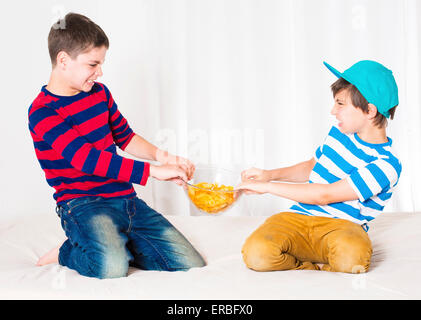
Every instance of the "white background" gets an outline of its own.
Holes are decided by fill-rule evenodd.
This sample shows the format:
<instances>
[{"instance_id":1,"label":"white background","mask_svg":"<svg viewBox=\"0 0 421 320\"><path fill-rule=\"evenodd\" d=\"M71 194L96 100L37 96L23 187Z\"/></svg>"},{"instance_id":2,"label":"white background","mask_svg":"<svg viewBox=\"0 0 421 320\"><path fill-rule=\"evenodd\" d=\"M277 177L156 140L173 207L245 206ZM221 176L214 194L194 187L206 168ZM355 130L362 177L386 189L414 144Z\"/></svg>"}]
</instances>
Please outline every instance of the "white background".
<instances>
[{"instance_id":1,"label":"white background","mask_svg":"<svg viewBox=\"0 0 421 320\"><path fill-rule=\"evenodd\" d=\"M325 61L342 71L361 59L377 60L393 71L399 88L400 105L395 118L388 126L388 133L404 167L395 194L384 211L421 211L421 187L420 70L421 2L414 0L228 0L60 1L16 1L1 1L0 7L1 57L0 61L2 116L0 130L2 141L1 156L0 219L37 214L54 214L53 189L48 186L35 156L27 124L27 110L42 86L48 82L51 69L47 45L49 27L69 11L85 14L102 27L111 41L100 81L109 87L121 111L135 132L153 143L194 160L197 164L206 163L239 170L254 166L273 168L291 165L310 158L327 133L334 120L330 113L333 102L330 86L336 79L321 63ZM151 181L145 187L135 186L139 196L163 214L189 215L188 202L182 190L173 183ZM268 215L287 209L291 202L274 196L245 196L234 214Z\"/></svg>"}]
</instances>

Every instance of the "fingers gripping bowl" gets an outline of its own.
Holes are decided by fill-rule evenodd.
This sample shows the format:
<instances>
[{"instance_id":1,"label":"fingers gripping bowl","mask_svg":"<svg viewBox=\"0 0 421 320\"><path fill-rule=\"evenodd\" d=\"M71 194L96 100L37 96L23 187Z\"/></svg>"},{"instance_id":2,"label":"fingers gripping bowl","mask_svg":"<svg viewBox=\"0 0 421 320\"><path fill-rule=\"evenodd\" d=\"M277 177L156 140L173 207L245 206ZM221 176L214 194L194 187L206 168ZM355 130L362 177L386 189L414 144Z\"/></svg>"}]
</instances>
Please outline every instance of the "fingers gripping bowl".
<instances>
[{"instance_id":1,"label":"fingers gripping bowl","mask_svg":"<svg viewBox=\"0 0 421 320\"><path fill-rule=\"evenodd\" d=\"M239 173L225 169L213 167L197 167L195 171L193 179L190 180L187 186L186 191L188 198L189 198L193 208L193 216L202 213L215 215L227 210L233 206L239 198L241 194L241 190L234 190L234 186L241 182L241 177Z\"/></svg>"}]
</instances>

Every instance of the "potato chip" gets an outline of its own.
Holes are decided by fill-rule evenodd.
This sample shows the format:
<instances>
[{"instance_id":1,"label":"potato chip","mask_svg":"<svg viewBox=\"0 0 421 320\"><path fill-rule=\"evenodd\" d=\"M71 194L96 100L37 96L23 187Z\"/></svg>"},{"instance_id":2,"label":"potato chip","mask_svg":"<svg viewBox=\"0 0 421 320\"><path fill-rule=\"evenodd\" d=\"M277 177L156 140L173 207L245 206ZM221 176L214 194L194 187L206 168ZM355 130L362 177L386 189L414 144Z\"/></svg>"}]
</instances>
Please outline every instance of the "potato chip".
<instances>
[{"instance_id":1,"label":"potato chip","mask_svg":"<svg viewBox=\"0 0 421 320\"><path fill-rule=\"evenodd\" d=\"M234 194L232 186L219 185L216 183L210 183L202 182L194 185L199 188L190 187L192 186L188 186L188 195L191 200L196 206L198 208L208 213L213 214L225 209L233 203L235 199Z\"/></svg>"}]
</instances>

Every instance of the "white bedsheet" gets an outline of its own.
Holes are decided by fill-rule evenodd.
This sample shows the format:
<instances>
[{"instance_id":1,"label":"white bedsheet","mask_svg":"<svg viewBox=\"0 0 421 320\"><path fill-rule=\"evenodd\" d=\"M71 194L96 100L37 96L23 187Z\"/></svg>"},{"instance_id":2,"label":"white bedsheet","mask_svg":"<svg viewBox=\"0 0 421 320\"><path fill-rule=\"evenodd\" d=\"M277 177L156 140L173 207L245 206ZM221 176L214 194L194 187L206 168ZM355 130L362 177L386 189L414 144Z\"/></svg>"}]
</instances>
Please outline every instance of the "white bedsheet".
<instances>
[{"instance_id":1,"label":"white bedsheet","mask_svg":"<svg viewBox=\"0 0 421 320\"><path fill-rule=\"evenodd\" d=\"M368 273L356 275L318 271L295 271L257 272L247 269L242 260L241 247L246 237L268 217L237 217L221 216L192 217L166 216L193 244L206 259L208 265L203 268L195 268L185 272L169 272L147 271L131 268L126 278L100 280L81 276L73 270L55 264L39 267L35 265L39 257L64 239L64 235L57 217L53 214L7 222L0 225L0 299L7 299L258 299L421 299L421 213L385 213L370 224L369 235L373 244L373 253L371 267Z\"/></svg>"}]
</instances>

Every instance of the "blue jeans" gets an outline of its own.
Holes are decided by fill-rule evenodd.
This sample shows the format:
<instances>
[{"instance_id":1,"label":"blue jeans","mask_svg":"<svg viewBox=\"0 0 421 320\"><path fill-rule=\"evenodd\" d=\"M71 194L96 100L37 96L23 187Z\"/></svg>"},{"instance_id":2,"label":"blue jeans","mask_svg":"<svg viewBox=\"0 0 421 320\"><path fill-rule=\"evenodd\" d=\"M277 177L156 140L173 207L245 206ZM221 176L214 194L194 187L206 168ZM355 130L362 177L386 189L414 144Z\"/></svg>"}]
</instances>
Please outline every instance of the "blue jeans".
<instances>
[{"instance_id":1,"label":"blue jeans","mask_svg":"<svg viewBox=\"0 0 421 320\"><path fill-rule=\"evenodd\" d=\"M187 270L193 267L201 267L205 265L205 261L184 236L167 220L160 214L151 208L142 200L136 197L128 199L123 198L84 197L71 200L64 204L59 205L56 210L61 220L61 224L68 239L64 242L59 251L59 263L77 271L84 276L100 278L112 278L126 276L130 265L145 270L173 271Z\"/></svg>"}]
</instances>

